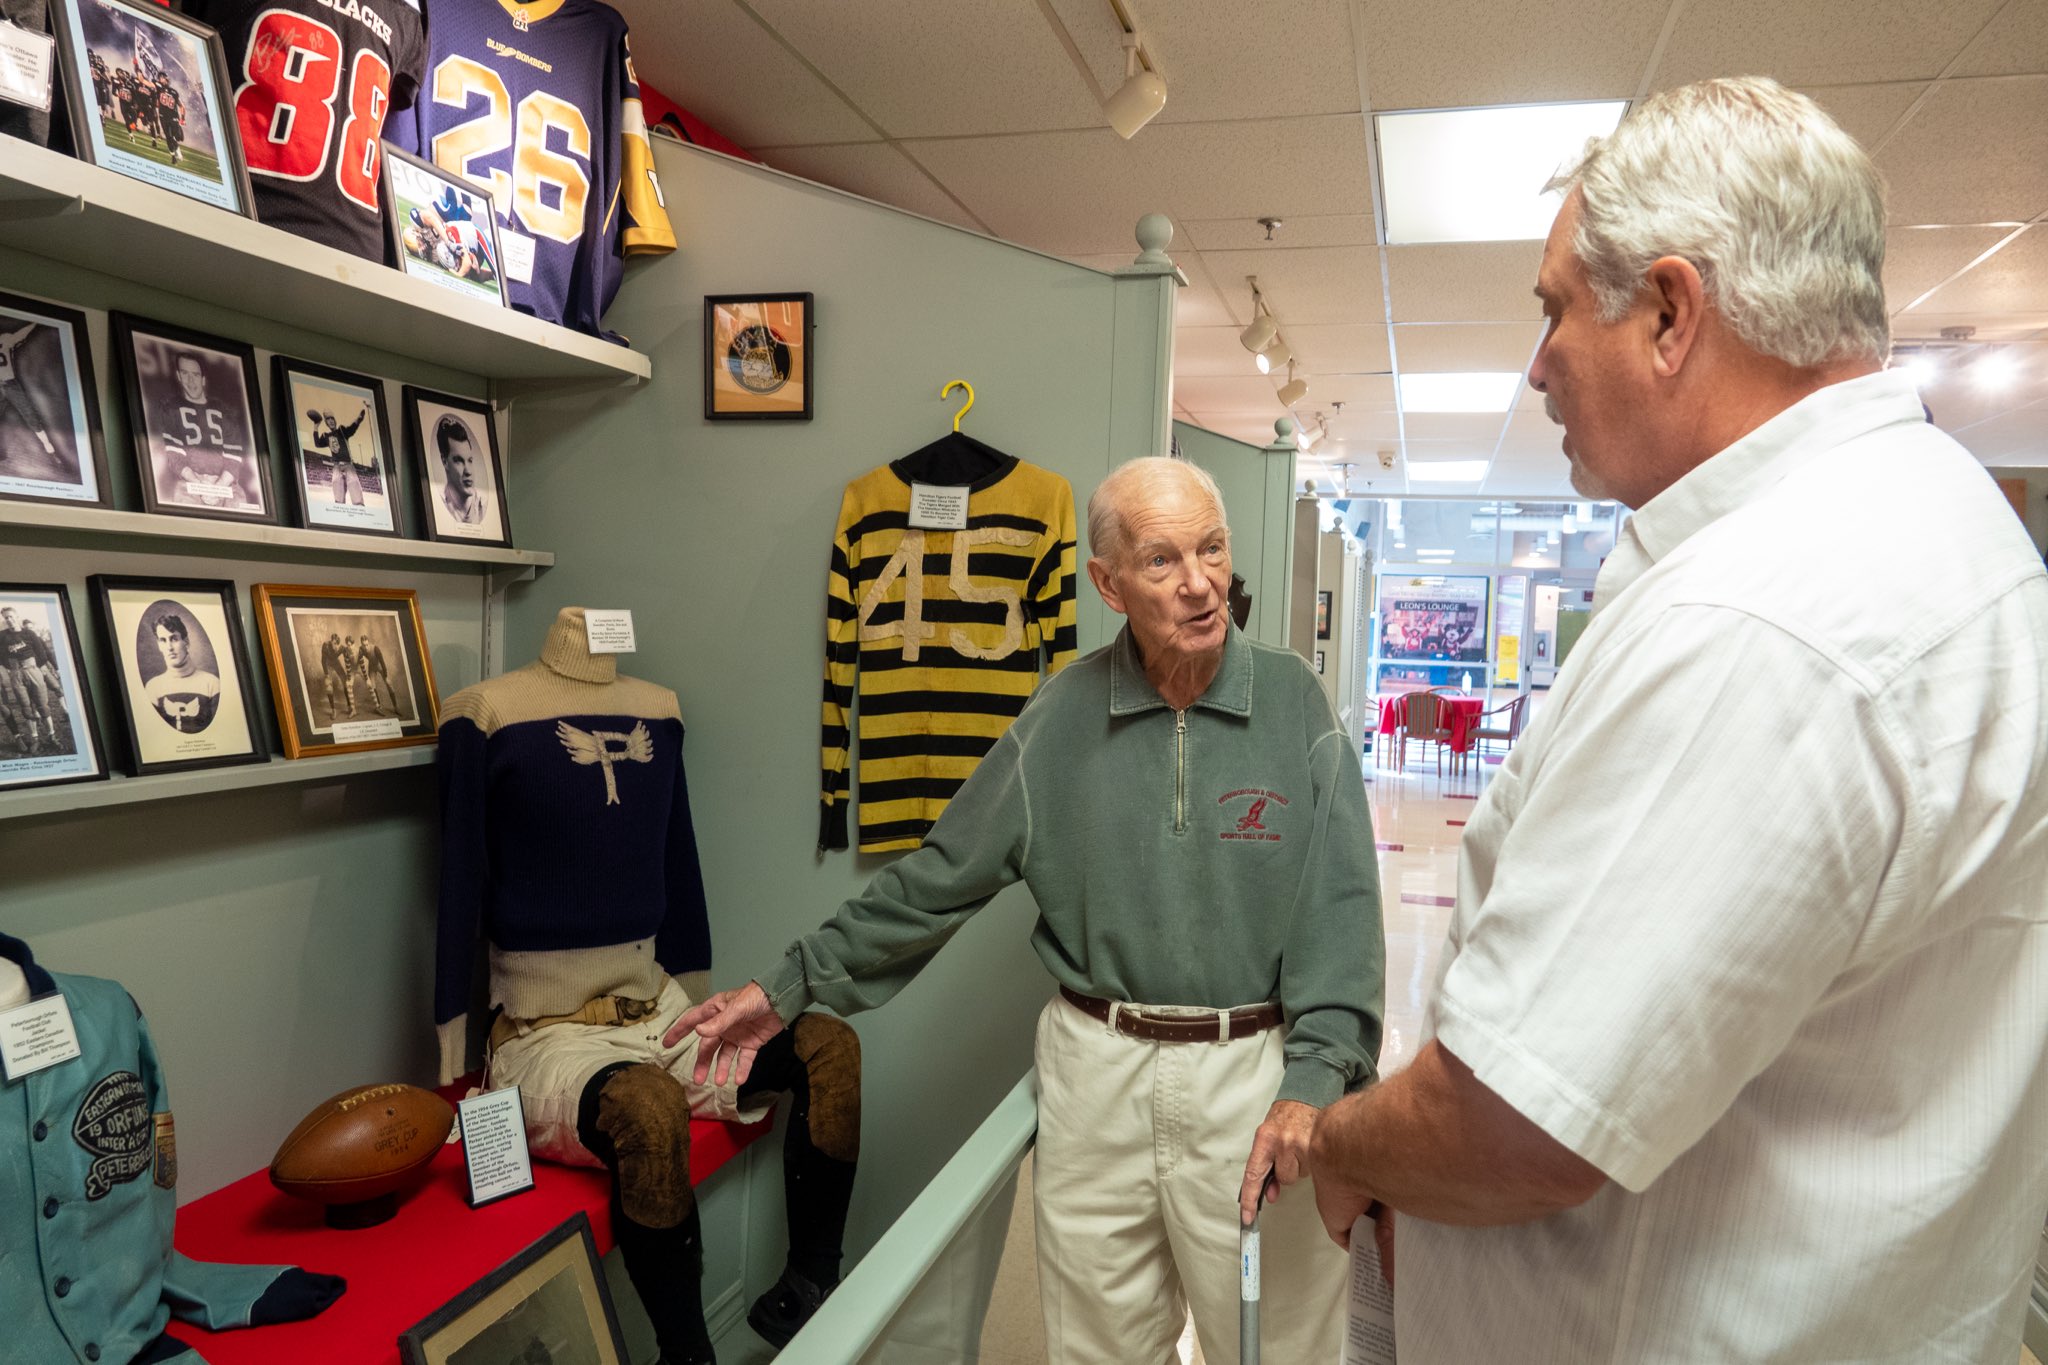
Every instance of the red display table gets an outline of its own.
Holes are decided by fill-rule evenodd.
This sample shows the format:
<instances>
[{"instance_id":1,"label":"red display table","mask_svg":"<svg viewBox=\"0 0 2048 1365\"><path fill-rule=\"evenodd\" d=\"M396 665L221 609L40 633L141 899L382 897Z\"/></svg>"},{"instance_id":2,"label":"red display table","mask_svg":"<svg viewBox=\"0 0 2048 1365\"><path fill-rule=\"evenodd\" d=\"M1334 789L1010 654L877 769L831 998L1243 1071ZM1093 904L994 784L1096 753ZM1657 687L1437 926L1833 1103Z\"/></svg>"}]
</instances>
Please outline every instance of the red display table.
<instances>
[{"instance_id":1,"label":"red display table","mask_svg":"<svg viewBox=\"0 0 2048 1365\"><path fill-rule=\"evenodd\" d=\"M398 1335L579 1210L589 1213L600 1254L611 1248L608 1172L534 1161L535 1188L474 1210L467 1205L465 1168L459 1144L441 1151L424 1186L404 1198L395 1217L372 1228L344 1232L326 1228L320 1207L281 1195L261 1170L180 1208L174 1238L178 1250L198 1260L287 1264L346 1277L349 1290L323 1314L305 1322L215 1333L174 1321L169 1332L194 1345L212 1365L396 1365ZM770 1130L773 1115L750 1127L696 1119L691 1126L691 1179L694 1186Z\"/></svg>"},{"instance_id":2,"label":"red display table","mask_svg":"<svg viewBox=\"0 0 2048 1365\"><path fill-rule=\"evenodd\" d=\"M1450 749L1455 753L1466 753L1472 746L1471 733L1483 713L1483 699L1478 697L1464 697L1440 694L1440 705L1447 719L1451 733ZM1390 734L1406 721L1406 694L1387 698L1381 702L1378 734Z\"/></svg>"}]
</instances>

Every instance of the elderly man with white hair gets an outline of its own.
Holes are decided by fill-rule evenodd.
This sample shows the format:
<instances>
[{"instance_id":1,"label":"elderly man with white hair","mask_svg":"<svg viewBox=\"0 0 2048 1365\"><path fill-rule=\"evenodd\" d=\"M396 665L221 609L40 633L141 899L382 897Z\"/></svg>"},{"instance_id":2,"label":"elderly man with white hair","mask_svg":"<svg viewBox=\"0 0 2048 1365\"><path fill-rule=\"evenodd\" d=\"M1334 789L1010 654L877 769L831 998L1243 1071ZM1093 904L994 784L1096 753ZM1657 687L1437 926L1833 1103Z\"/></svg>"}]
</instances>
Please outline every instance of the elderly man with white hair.
<instances>
[{"instance_id":1,"label":"elderly man with white hair","mask_svg":"<svg viewBox=\"0 0 2048 1365\"><path fill-rule=\"evenodd\" d=\"M1887 370L1883 186L1864 151L1809 100L1762 78L1702 82L1650 98L1570 171L1536 282L1549 327L1529 374L1561 424L1576 487L1637 509L1597 578L1593 618L1549 698L1472 814L1460 852L1458 899L1422 1048L1413 1065L1320 1118L1311 1161L1325 1223L1340 1240L1374 1199L1399 1212L1396 1315L1402 1362L2012 1362L2048 1191L2048 577L2024 531L1976 460L1928 422L1912 381ZM1890 532L1903 509L1939 535L1938 554L1901 554Z\"/></svg>"},{"instance_id":2,"label":"elderly man with white hair","mask_svg":"<svg viewBox=\"0 0 2048 1365\"><path fill-rule=\"evenodd\" d=\"M1383 947L1374 845L1358 757L1311 670L1297 654L1246 640L1227 615L1231 543L1219 492L1204 471L1180 461L1149 457L1119 466L1090 498L1088 573L1106 603L1128 619L1115 641L1051 677L959 791L921 848L893 864L758 980L685 1013L666 1041L693 1027L702 1036L697 1079L749 1066L752 1051L814 1001L846 1013L886 1003L997 890L1023 880L1041 910L1032 943L1059 987L1036 1025L1040 1119L1034 1175L1039 1271L1048 1352L1055 1365L1164 1365L1190 1311L1211 1365L1238 1360L1238 1229L1264 1192L1299 1180L1316 1112L1374 1079L1381 1032ZM1344 1258L1325 1241L1306 1190L1278 1204L1263 1222L1266 1352L1275 1361L1336 1361L1340 1346Z\"/></svg>"}]
</instances>

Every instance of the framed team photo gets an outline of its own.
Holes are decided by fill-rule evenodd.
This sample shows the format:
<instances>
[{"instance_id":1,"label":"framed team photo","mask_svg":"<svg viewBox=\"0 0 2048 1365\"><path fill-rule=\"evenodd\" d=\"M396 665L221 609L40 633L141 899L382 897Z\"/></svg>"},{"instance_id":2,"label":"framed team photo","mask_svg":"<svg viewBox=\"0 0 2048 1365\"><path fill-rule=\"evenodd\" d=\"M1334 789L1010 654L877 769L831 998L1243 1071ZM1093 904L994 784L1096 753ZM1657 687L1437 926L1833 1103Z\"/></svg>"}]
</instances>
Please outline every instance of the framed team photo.
<instances>
[{"instance_id":1,"label":"framed team photo","mask_svg":"<svg viewBox=\"0 0 2048 1365\"><path fill-rule=\"evenodd\" d=\"M241 631L238 597L232 581L135 578L97 575L87 580L97 603L114 677L118 711L128 743L128 769L130 775L268 761L267 746L259 742L255 695Z\"/></svg>"},{"instance_id":2,"label":"framed team photo","mask_svg":"<svg viewBox=\"0 0 2048 1365\"><path fill-rule=\"evenodd\" d=\"M127 396L129 422L145 508L148 512L247 522L277 522L254 352L249 345L115 312L110 315L110 329Z\"/></svg>"},{"instance_id":3,"label":"framed team photo","mask_svg":"<svg viewBox=\"0 0 2048 1365\"><path fill-rule=\"evenodd\" d=\"M521 1365L542 1360L562 1365L626 1365L630 1358L596 1249L588 1215L580 1211L405 1332L398 1338L401 1365Z\"/></svg>"},{"instance_id":4,"label":"framed team photo","mask_svg":"<svg viewBox=\"0 0 2048 1365\"><path fill-rule=\"evenodd\" d=\"M422 501L420 527L429 540L511 547L512 541L496 427L489 407L477 401L406 386L403 390L404 422L412 458L419 471Z\"/></svg>"},{"instance_id":5,"label":"framed team photo","mask_svg":"<svg viewBox=\"0 0 2048 1365\"><path fill-rule=\"evenodd\" d=\"M782 294L715 296L705 297L705 418L713 420L812 420L814 302L811 293Z\"/></svg>"},{"instance_id":6,"label":"framed team photo","mask_svg":"<svg viewBox=\"0 0 2048 1365\"><path fill-rule=\"evenodd\" d=\"M468 180L387 142L383 143L382 173L385 214L395 259L406 274L466 296L501 305L507 304L503 280L504 267L492 195Z\"/></svg>"},{"instance_id":7,"label":"framed team photo","mask_svg":"<svg viewBox=\"0 0 2048 1365\"><path fill-rule=\"evenodd\" d=\"M438 699L415 591L403 589L255 584L252 589L256 620L287 758L433 744L437 739Z\"/></svg>"},{"instance_id":8,"label":"framed team photo","mask_svg":"<svg viewBox=\"0 0 2048 1365\"><path fill-rule=\"evenodd\" d=\"M92 164L244 216L254 217L250 188L239 145L222 44L214 30L152 0L51 0L76 155Z\"/></svg>"},{"instance_id":9,"label":"framed team photo","mask_svg":"<svg viewBox=\"0 0 2048 1365\"><path fill-rule=\"evenodd\" d=\"M111 507L98 398L85 315L75 310L0 292L0 498L104 507Z\"/></svg>"},{"instance_id":10,"label":"framed team photo","mask_svg":"<svg viewBox=\"0 0 2048 1365\"><path fill-rule=\"evenodd\" d=\"M401 537L395 460L386 413L383 384L375 378L275 355L273 393L295 494L298 523L302 527L368 535Z\"/></svg>"},{"instance_id":11,"label":"framed team photo","mask_svg":"<svg viewBox=\"0 0 2048 1365\"><path fill-rule=\"evenodd\" d=\"M109 769L96 723L67 587L56 584L0 584L0 791L105 779Z\"/></svg>"}]
</instances>

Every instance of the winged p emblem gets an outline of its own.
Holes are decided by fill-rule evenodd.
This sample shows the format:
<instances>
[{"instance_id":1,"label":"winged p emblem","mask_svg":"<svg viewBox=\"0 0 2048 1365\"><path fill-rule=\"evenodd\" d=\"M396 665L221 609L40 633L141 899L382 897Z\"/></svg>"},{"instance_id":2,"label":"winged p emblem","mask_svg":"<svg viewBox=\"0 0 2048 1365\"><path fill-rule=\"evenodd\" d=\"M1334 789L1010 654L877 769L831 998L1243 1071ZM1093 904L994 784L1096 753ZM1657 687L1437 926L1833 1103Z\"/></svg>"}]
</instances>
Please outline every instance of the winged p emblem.
<instances>
[{"instance_id":1,"label":"winged p emblem","mask_svg":"<svg viewBox=\"0 0 2048 1365\"><path fill-rule=\"evenodd\" d=\"M630 733L600 731L588 732L563 722L557 722L557 736L571 760L578 765L601 765L604 777L608 805L620 805L613 764L619 762L650 763L655 749L645 723L637 723Z\"/></svg>"}]
</instances>

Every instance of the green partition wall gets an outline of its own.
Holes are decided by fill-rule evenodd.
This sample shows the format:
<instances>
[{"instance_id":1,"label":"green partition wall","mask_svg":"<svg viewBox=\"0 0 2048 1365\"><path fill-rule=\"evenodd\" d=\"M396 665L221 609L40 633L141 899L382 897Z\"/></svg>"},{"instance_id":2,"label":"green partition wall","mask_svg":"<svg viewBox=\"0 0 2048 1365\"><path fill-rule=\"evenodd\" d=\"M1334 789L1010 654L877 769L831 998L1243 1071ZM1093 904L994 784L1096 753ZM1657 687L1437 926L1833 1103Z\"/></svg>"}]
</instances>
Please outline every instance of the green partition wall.
<instances>
[{"instance_id":1,"label":"green partition wall","mask_svg":"<svg viewBox=\"0 0 2048 1365\"><path fill-rule=\"evenodd\" d=\"M1277 445L1255 447L1190 424L1175 420L1172 433L1182 455L1214 476L1223 494L1232 531L1234 569L1244 580L1254 600L1245 632L1253 638L1285 648L1288 643L1288 583L1291 572L1290 552L1293 522L1295 456L1291 448Z\"/></svg>"}]
</instances>

